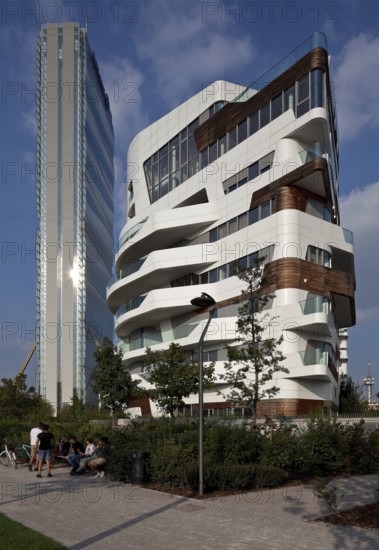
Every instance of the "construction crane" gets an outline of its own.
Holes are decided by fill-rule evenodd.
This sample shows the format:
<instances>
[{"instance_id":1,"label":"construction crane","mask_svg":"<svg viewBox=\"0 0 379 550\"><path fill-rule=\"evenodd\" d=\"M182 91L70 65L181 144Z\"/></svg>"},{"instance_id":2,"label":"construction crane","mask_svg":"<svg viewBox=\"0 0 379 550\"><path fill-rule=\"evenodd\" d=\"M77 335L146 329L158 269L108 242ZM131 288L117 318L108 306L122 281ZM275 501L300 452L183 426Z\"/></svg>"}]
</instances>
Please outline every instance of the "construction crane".
<instances>
[{"instance_id":1,"label":"construction crane","mask_svg":"<svg viewBox=\"0 0 379 550\"><path fill-rule=\"evenodd\" d=\"M36 342L35 341L25 360L17 375L18 376L22 375L27 367L35 351L37 346Z\"/></svg>"},{"instance_id":2,"label":"construction crane","mask_svg":"<svg viewBox=\"0 0 379 550\"><path fill-rule=\"evenodd\" d=\"M87 340L89 336L91 336L96 345L96 347L102 349L102 347L99 341L93 328L87 321L84 321L86 326L86 338Z\"/></svg>"}]
</instances>

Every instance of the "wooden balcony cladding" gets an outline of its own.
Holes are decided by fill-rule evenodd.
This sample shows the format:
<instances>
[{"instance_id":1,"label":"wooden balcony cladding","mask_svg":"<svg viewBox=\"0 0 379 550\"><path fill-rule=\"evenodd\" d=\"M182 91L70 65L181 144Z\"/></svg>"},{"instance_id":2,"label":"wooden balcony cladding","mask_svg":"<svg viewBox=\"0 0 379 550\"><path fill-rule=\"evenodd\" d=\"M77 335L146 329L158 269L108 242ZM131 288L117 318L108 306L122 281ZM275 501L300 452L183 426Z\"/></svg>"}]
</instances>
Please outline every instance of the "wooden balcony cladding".
<instances>
[{"instance_id":1,"label":"wooden balcony cladding","mask_svg":"<svg viewBox=\"0 0 379 550\"><path fill-rule=\"evenodd\" d=\"M274 213L284 209L292 208L305 211L307 198L313 198L325 203L332 210L332 200L327 161L322 158L316 158L283 176L275 180L268 185L258 190L253 193L250 208L254 208L262 204L268 200L275 198ZM317 194L295 185L300 183L302 179L314 177L315 183L323 182L325 197L321 197Z\"/></svg>"},{"instance_id":2,"label":"wooden balcony cladding","mask_svg":"<svg viewBox=\"0 0 379 550\"><path fill-rule=\"evenodd\" d=\"M355 325L356 320L354 295L355 287L355 279L354 274L333 270L299 258L282 258L266 264L264 269L261 290L261 294L273 294L283 288L297 288L323 296L329 297L334 302L334 312L337 328L343 328ZM246 300L246 296L242 294L217 303L217 309Z\"/></svg>"},{"instance_id":3,"label":"wooden balcony cladding","mask_svg":"<svg viewBox=\"0 0 379 550\"><path fill-rule=\"evenodd\" d=\"M274 212L278 212L282 210L289 209L296 209L305 212L308 198L307 194L300 189L295 187L282 187L277 191L275 199L274 208Z\"/></svg>"},{"instance_id":4,"label":"wooden balcony cladding","mask_svg":"<svg viewBox=\"0 0 379 550\"><path fill-rule=\"evenodd\" d=\"M336 322L339 328L342 328L355 325L356 320L354 296L355 286L355 281L354 274L333 270L302 259L292 258L282 258L269 263L265 266L263 278L263 283L261 289L264 294L269 293L275 293L276 290L286 288L297 288L320 295L325 295L330 294L335 304L335 312ZM341 306L341 300L336 298L341 298L345 305L343 310L337 311Z\"/></svg>"},{"instance_id":5,"label":"wooden balcony cladding","mask_svg":"<svg viewBox=\"0 0 379 550\"><path fill-rule=\"evenodd\" d=\"M266 264L264 270L261 289L261 294L275 294L276 290L287 288L297 288L320 295L329 297L334 301L336 323L339 328L343 328L355 325L356 320L354 294L355 288L355 279L353 274L332 270L308 261L296 258L282 258ZM233 303L240 303L248 298L242 294L217 303L215 308L219 309ZM207 308L200 308L198 312L205 312ZM342 302L344 305L342 310Z\"/></svg>"},{"instance_id":6,"label":"wooden balcony cladding","mask_svg":"<svg viewBox=\"0 0 379 550\"><path fill-rule=\"evenodd\" d=\"M349 298L354 298L354 279L353 275L330 269L305 260L294 258L282 258L269 263L265 267L264 272L262 289L263 293L270 293L283 288L297 288L322 295L327 291L345 296Z\"/></svg>"},{"instance_id":7,"label":"wooden balcony cladding","mask_svg":"<svg viewBox=\"0 0 379 550\"><path fill-rule=\"evenodd\" d=\"M194 134L198 150L202 151L208 146L213 143L242 121L246 119L282 91L290 86L297 80L313 69L321 68L328 73L328 56L326 50L322 48L315 48L296 63L244 103L230 103L226 105L217 113L197 128ZM329 79L327 79L327 94L330 98L330 88Z\"/></svg>"}]
</instances>

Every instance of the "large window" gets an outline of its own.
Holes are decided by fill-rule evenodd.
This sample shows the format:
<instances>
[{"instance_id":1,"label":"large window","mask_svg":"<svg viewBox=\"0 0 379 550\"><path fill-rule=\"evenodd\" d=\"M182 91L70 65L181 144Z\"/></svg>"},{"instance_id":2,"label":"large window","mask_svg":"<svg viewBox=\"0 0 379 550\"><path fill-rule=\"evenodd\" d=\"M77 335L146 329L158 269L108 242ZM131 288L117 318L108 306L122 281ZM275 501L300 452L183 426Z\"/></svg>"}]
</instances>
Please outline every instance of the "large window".
<instances>
[{"instance_id":1,"label":"large window","mask_svg":"<svg viewBox=\"0 0 379 550\"><path fill-rule=\"evenodd\" d=\"M144 163L144 169L151 203L155 202L195 174L201 169L217 158L217 142L215 143L211 153L207 151L200 155L197 149L194 133L200 122L200 117L203 121L220 109L226 102L218 102L208 109L208 113L198 117ZM208 159L211 154L213 160Z\"/></svg>"},{"instance_id":2,"label":"large window","mask_svg":"<svg viewBox=\"0 0 379 550\"><path fill-rule=\"evenodd\" d=\"M328 251L309 245L307 251L306 259L311 262L328 268L332 268L332 256Z\"/></svg>"},{"instance_id":3,"label":"large window","mask_svg":"<svg viewBox=\"0 0 379 550\"><path fill-rule=\"evenodd\" d=\"M302 116L312 108L326 106L325 73L322 69L315 69L305 75L273 98L246 119L240 122L200 153L197 149L194 134L196 128L221 108L226 102L217 102L185 128L167 144L145 162L144 167L149 194L151 202L154 202L217 159L280 116L284 112L292 110L297 118Z\"/></svg>"},{"instance_id":4,"label":"large window","mask_svg":"<svg viewBox=\"0 0 379 550\"><path fill-rule=\"evenodd\" d=\"M216 283L230 277L235 276L235 265L236 261L227 263L203 273L195 278L191 276L186 276L187 285ZM263 249L251 253L242 257L237 260L242 267L255 267L259 258L264 259L264 265L272 260L275 245L271 245ZM184 278L182 277L171 282L171 287L182 286L184 285L178 285L178 281L182 281Z\"/></svg>"},{"instance_id":5,"label":"large window","mask_svg":"<svg viewBox=\"0 0 379 550\"><path fill-rule=\"evenodd\" d=\"M266 171L270 169L273 163L274 152L272 151L254 163L250 165L242 170L238 172L223 182L224 193L227 194L234 191L244 185L249 181L255 178Z\"/></svg>"},{"instance_id":6,"label":"large window","mask_svg":"<svg viewBox=\"0 0 379 550\"><path fill-rule=\"evenodd\" d=\"M329 222L331 222L332 218L331 212L327 206L319 201L312 199L308 199L305 212L309 214Z\"/></svg>"},{"instance_id":7,"label":"large window","mask_svg":"<svg viewBox=\"0 0 379 550\"><path fill-rule=\"evenodd\" d=\"M297 82L297 117L301 116L309 110L309 97L310 93L309 86L309 73Z\"/></svg>"},{"instance_id":8,"label":"large window","mask_svg":"<svg viewBox=\"0 0 379 550\"><path fill-rule=\"evenodd\" d=\"M230 235L271 215L273 211L274 200L272 199L255 208L245 212L210 230L208 234L209 236L207 242L215 242Z\"/></svg>"}]
</instances>

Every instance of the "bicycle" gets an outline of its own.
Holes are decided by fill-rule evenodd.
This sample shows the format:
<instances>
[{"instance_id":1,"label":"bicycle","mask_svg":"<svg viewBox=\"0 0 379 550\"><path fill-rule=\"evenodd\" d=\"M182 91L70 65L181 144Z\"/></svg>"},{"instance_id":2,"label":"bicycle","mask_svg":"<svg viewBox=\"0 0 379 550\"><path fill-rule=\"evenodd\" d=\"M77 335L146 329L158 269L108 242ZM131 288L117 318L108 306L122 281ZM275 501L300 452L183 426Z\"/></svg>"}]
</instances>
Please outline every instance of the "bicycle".
<instances>
[{"instance_id":1,"label":"bicycle","mask_svg":"<svg viewBox=\"0 0 379 550\"><path fill-rule=\"evenodd\" d=\"M13 450L9 448L8 449L7 440L4 440L4 449L0 454L0 463L5 466L9 466L10 465L14 467L15 468L17 468L17 463L16 456Z\"/></svg>"},{"instance_id":2,"label":"bicycle","mask_svg":"<svg viewBox=\"0 0 379 550\"><path fill-rule=\"evenodd\" d=\"M31 458L31 446L26 444L22 444L22 446L18 448L15 449L16 458L18 463L29 463Z\"/></svg>"}]
</instances>

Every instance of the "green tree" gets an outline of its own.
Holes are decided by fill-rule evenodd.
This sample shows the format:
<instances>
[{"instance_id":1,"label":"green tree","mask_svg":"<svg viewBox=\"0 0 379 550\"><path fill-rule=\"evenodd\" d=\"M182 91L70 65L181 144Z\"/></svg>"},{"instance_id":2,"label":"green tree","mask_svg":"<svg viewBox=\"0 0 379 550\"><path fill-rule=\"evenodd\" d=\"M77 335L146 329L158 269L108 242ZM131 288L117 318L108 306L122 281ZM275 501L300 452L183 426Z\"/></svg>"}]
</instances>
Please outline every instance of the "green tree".
<instances>
[{"instance_id":1,"label":"green tree","mask_svg":"<svg viewBox=\"0 0 379 550\"><path fill-rule=\"evenodd\" d=\"M26 374L19 374L14 379L8 378L1 379L0 394L0 408L3 418L24 419L36 414L38 414L45 418L52 415L53 411L51 404L34 391L36 390L32 387L28 387L26 383Z\"/></svg>"},{"instance_id":2,"label":"green tree","mask_svg":"<svg viewBox=\"0 0 379 550\"><path fill-rule=\"evenodd\" d=\"M60 421L67 422L79 421L83 419L86 411L86 406L80 398L75 394L71 399L71 403L63 403L63 404L57 416Z\"/></svg>"},{"instance_id":3,"label":"green tree","mask_svg":"<svg viewBox=\"0 0 379 550\"><path fill-rule=\"evenodd\" d=\"M178 344L172 343L167 350L161 350L153 351L149 348L146 349L145 365L149 375L148 381L154 385L154 389L148 390L149 397L164 411L173 418L177 409L184 406L183 398L187 397L191 394L198 392L199 379L198 375L199 371L196 363L188 361L186 352ZM204 367L204 388L209 388L213 383L214 364Z\"/></svg>"},{"instance_id":4,"label":"green tree","mask_svg":"<svg viewBox=\"0 0 379 550\"><path fill-rule=\"evenodd\" d=\"M123 365L122 358L122 352L117 346L113 345L112 341L105 337L102 346L97 348L94 354L96 361L96 366L91 375L93 382L92 386L94 391L99 394L102 407L110 409L112 416L112 424L114 428L116 424L116 413L121 412L128 403L132 395L136 390L138 382L133 382L127 367Z\"/></svg>"},{"instance_id":5,"label":"green tree","mask_svg":"<svg viewBox=\"0 0 379 550\"><path fill-rule=\"evenodd\" d=\"M351 377L347 375L341 375L340 386L339 409L340 414L359 414L363 413L367 411L367 400L364 398L362 389L358 383L353 381Z\"/></svg>"},{"instance_id":6,"label":"green tree","mask_svg":"<svg viewBox=\"0 0 379 550\"><path fill-rule=\"evenodd\" d=\"M274 296L269 294L264 295L262 291L263 258L257 260L254 267L244 267L239 264L235 266L236 274L240 280L246 283L246 287L242 292L242 304L238 309L238 316L237 325L239 345L227 346L228 361L225 365L226 372L223 376L223 380L230 386L229 393L225 396L229 402L244 408L252 408L253 422L256 423L258 403L263 399L273 397L280 391L275 385L267 386L277 372L290 372L280 364L285 359L279 348L283 338L265 337L272 327L273 318L264 308Z\"/></svg>"}]
</instances>

